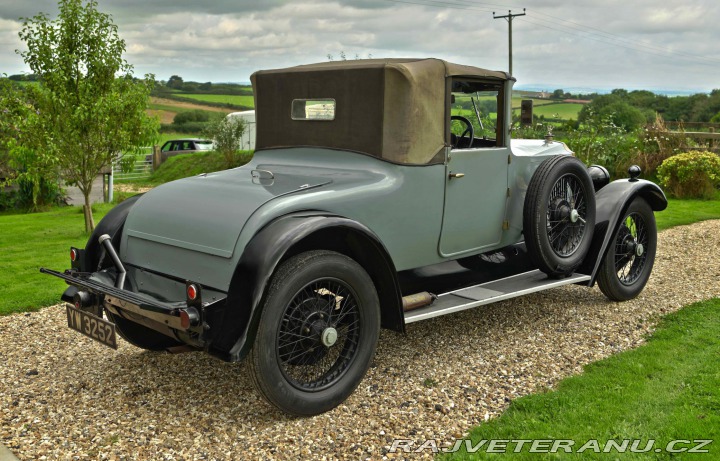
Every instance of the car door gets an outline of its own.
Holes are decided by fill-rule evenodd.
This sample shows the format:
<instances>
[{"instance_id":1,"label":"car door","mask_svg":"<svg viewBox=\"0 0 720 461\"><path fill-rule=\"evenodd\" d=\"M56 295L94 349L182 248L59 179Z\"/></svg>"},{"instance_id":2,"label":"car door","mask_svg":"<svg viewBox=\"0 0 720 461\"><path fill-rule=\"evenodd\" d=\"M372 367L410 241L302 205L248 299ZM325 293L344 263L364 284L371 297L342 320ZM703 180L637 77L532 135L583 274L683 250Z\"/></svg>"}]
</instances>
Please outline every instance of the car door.
<instances>
[{"instance_id":1,"label":"car door","mask_svg":"<svg viewBox=\"0 0 720 461\"><path fill-rule=\"evenodd\" d=\"M443 222L440 241L440 252L444 257L474 250L489 249L501 241L506 208L508 184L507 180L509 149L504 147L490 147L492 148L457 149L450 152L447 163Z\"/></svg>"},{"instance_id":2,"label":"car door","mask_svg":"<svg viewBox=\"0 0 720 461\"><path fill-rule=\"evenodd\" d=\"M510 150L504 137L504 115L503 90L501 86L484 82L453 81L453 90L459 90L452 93L452 120L465 119L464 124L458 131L468 135L461 138L453 132L450 143L456 146L449 150L446 162L445 194L442 229L439 244L439 253L444 256L452 256L473 251L491 250L502 240L508 193L508 167L510 159ZM468 121L474 125L473 130L468 130Z\"/></svg>"}]
</instances>

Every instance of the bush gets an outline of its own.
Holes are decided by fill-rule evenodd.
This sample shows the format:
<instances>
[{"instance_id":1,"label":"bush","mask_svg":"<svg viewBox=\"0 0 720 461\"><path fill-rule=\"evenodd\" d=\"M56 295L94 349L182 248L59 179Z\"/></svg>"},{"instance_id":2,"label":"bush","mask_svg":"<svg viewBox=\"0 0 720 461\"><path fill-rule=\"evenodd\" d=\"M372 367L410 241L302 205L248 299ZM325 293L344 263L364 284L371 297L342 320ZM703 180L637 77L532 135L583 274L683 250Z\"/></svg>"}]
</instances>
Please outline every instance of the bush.
<instances>
[{"instance_id":1,"label":"bush","mask_svg":"<svg viewBox=\"0 0 720 461\"><path fill-rule=\"evenodd\" d=\"M567 143L570 149L574 151L577 157L587 165L596 164L605 166L613 176L623 176L629 160L638 149L638 138L635 132L628 133L625 129L615 124L610 116L599 116L589 110L585 117L585 121L575 130L568 131L565 138L559 139Z\"/></svg>"},{"instance_id":2,"label":"bush","mask_svg":"<svg viewBox=\"0 0 720 461\"><path fill-rule=\"evenodd\" d=\"M181 112L176 114L173 120L173 124L178 125L182 125L186 124L190 122L207 122L210 120L210 116L208 112L200 109L196 109L188 111Z\"/></svg>"},{"instance_id":3,"label":"bush","mask_svg":"<svg viewBox=\"0 0 720 461\"><path fill-rule=\"evenodd\" d=\"M180 125L172 124L162 124L159 132L166 133L179 133L197 135L202 132L208 127L208 123L198 122L188 122Z\"/></svg>"},{"instance_id":4,"label":"bush","mask_svg":"<svg viewBox=\"0 0 720 461\"><path fill-rule=\"evenodd\" d=\"M226 117L217 122L210 124L204 133L209 138L214 140L216 151L220 152L225 158L227 168L232 168L237 161L238 154L241 143L241 139L245 129L245 123L243 119L236 117Z\"/></svg>"},{"instance_id":5,"label":"bush","mask_svg":"<svg viewBox=\"0 0 720 461\"><path fill-rule=\"evenodd\" d=\"M640 148L630 161L625 167L635 164L639 165L644 173L651 177L656 174L657 168L661 165L663 161L674 155L681 153L692 142L686 136L681 125L677 131L672 131L666 126L665 122L661 116L657 115L655 121L650 125L639 131L640 135Z\"/></svg>"},{"instance_id":6,"label":"bush","mask_svg":"<svg viewBox=\"0 0 720 461\"><path fill-rule=\"evenodd\" d=\"M710 199L715 196L716 189L720 184L720 157L712 152L691 151L670 157L664 161L657 170L660 183L672 195L678 198L699 198Z\"/></svg>"}]
</instances>

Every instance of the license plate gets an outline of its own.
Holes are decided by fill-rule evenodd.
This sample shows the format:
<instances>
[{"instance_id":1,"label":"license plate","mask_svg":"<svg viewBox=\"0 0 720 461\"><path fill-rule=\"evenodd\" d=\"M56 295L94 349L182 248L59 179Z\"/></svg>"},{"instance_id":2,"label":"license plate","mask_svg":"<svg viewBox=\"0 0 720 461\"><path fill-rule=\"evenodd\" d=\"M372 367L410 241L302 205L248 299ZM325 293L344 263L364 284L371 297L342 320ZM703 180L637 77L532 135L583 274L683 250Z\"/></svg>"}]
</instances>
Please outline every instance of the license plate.
<instances>
[{"instance_id":1,"label":"license plate","mask_svg":"<svg viewBox=\"0 0 720 461\"><path fill-rule=\"evenodd\" d=\"M90 313L78 309L68 304L66 304L68 325L71 329L75 330L113 349L117 349L116 330L115 324L109 322Z\"/></svg>"}]
</instances>

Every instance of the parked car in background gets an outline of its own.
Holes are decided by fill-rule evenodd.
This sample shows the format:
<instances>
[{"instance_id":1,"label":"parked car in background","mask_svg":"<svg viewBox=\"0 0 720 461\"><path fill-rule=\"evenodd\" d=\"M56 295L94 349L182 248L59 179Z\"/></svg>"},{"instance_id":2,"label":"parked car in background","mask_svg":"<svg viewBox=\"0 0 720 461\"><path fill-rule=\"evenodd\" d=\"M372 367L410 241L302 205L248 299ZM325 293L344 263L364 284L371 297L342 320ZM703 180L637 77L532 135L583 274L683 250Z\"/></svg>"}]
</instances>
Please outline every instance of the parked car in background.
<instances>
[{"instance_id":1,"label":"parked car in background","mask_svg":"<svg viewBox=\"0 0 720 461\"><path fill-rule=\"evenodd\" d=\"M596 285L613 301L629 300L642 292L652 270L657 244L654 211L664 210L668 202L658 185L638 178L641 169L631 166L628 177L611 181L605 167L584 165L564 144L551 138L511 140L513 77L505 73L431 59L378 59L324 63L256 72L251 78L256 99L256 150L251 162L241 167L170 182L122 202L105 216L83 249L71 248L71 269L64 272L40 269L69 283L66 293L68 326L114 348L117 335L143 349L201 350L227 361L246 360L258 393L281 410L294 415L316 415L340 405L357 387L372 362L381 328L404 332L407 324L564 285Z\"/></svg>"},{"instance_id":2,"label":"parked car in background","mask_svg":"<svg viewBox=\"0 0 720 461\"><path fill-rule=\"evenodd\" d=\"M210 151L214 149L214 142L210 140L198 138L185 138L181 139L169 140L164 143L160 149L161 155L161 159L160 163L162 163L170 157L183 154L188 154L192 153ZM153 163L153 155L148 153L145 157L145 163Z\"/></svg>"},{"instance_id":3,"label":"parked car in background","mask_svg":"<svg viewBox=\"0 0 720 461\"><path fill-rule=\"evenodd\" d=\"M199 152L214 150L214 144L212 140L196 138L188 138L184 139L169 140L162 145L161 149L164 159L175 155Z\"/></svg>"}]
</instances>

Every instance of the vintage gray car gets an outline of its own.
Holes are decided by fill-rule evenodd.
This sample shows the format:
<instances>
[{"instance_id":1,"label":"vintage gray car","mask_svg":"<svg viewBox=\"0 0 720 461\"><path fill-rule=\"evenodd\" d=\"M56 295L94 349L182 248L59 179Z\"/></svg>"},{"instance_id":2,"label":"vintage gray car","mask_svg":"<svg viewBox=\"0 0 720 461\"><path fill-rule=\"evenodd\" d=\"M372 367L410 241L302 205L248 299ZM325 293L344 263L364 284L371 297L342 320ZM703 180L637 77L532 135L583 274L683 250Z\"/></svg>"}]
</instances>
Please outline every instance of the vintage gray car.
<instances>
[{"instance_id":1,"label":"vintage gray car","mask_svg":"<svg viewBox=\"0 0 720 461\"><path fill-rule=\"evenodd\" d=\"M64 272L42 269L70 284L64 295L69 326L107 345L116 347L116 334L142 349L174 351L201 350L227 361L247 359L256 388L270 403L290 414L311 415L330 410L345 400L361 381L373 358L380 327L402 332L409 323L567 284L598 285L610 300L626 300L639 294L650 276L656 249L655 211L665 209L667 202L659 186L639 178L640 169L631 167L628 178L611 181L604 167L583 165L564 144L551 140L511 140L511 93L514 80L509 74L430 59L379 59L325 63L256 72L252 77L256 103L257 149L251 162L242 167L168 183L119 204L101 221L84 249L71 248L71 269Z\"/></svg>"}]
</instances>

